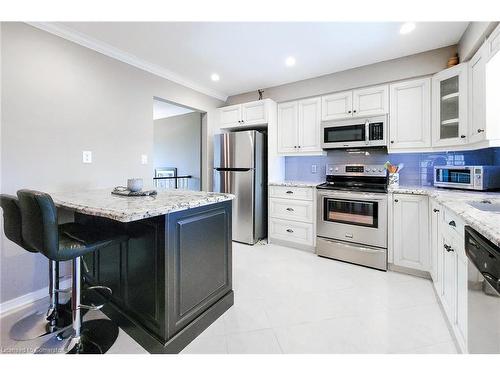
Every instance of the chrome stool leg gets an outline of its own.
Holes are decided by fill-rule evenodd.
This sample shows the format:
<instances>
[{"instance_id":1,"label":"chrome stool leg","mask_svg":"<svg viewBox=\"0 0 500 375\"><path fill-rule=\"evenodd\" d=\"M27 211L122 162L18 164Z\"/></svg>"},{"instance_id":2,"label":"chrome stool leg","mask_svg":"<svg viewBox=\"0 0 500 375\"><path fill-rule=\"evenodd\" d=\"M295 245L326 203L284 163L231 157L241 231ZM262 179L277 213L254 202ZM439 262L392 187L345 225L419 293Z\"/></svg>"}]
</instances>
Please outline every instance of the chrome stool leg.
<instances>
[{"instance_id":1,"label":"chrome stool leg","mask_svg":"<svg viewBox=\"0 0 500 375\"><path fill-rule=\"evenodd\" d=\"M79 257L72 260L72 297L71 301L72 309L72 323L71 327L53 336L41 346L37 349L36 354L64 353L73 354L104 354L112 345L116 340L119 331L117 326L109 320L103 319L90 320L82 323L82 316L81 309L97 310L101 309L104 305L95 306L83 305L80 303L81 291L81 258Z\"/></svg>"},{"instance_id":2,"label":"chrome stool leg","mask_svg":"<svg viewBox=\"0 0 500 375\"><path fill-rule=\"evenodd\" d=\"M37 311L24 317L12 326L9 333L10 338L19 341L24 341L33 340L37 338L57 332L67 327L70 323L69 319L60 311L59 298L59 293L64 292L59 289L59 263L49 259L49 291L50 301L48 311Z\"/></svg>"}]
</instances>

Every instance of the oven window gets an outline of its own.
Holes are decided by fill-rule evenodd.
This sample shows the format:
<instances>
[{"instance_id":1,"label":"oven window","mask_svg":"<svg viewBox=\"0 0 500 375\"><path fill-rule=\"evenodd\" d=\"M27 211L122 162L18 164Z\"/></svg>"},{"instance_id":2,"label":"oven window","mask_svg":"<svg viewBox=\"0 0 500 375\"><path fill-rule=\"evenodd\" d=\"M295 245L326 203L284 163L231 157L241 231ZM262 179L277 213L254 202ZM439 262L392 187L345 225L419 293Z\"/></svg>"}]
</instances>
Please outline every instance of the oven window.
<instances>
[{"instance_id":1,"label":"oven window","mask_svg":"<svg viewBox=\"0 0 500 375\"><path fill-rule=\"evenodd\" d=\"M377 228L378 226L378 202L373 202L349 200L330 198L324 198L324 221L336 222L361 226Z\"/></svg>"},{"instance_id":2,"label":"oven window","mask_svg":"<svg viewBox=\"0 0 500 375\"><path fill-rule=\"evenodd\" d=\"M445 168L441 169L437 168L436 171L436 180L439 182L460 183L465 184L471 184L471 171L468 169L447 169Z\"/></svg>"},{"instance_id":3,"label":"oven window","mask_svg":"<svg viewBox=\"0 0 500 375\"><path fill-rule=\"evenodd\" d=\"M363 124L361 125L337 126L332 127L328 127L324 129L324 143L335 142L344 142L365 141L365 125Z\"/></svg>"}]
</instances>

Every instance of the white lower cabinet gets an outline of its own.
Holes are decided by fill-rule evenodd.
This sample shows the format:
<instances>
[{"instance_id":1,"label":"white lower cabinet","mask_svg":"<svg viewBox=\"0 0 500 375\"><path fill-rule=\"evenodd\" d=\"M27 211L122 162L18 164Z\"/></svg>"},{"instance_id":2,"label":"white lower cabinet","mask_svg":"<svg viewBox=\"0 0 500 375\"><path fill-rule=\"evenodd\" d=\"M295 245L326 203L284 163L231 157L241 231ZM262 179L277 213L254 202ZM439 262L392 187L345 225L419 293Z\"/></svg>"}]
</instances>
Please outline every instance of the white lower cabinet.
<instances>
[{"instance_id":1,"label":"white lower cabinet","mask_svg":"<svg viewBox=\"0 0 500 375\"><path fill-rule=\"evenodd\" d=\"M432 198L420 195L402 194L393 194L393 225L392 229L393 247L393 264L411 269L429 272L435 289L457 342L462 352L467 354L467 322L468 260L465 253L464 232L464 223L458 215L445 208Z\"/></svg>"},{"instance_id":2,"label":"white lower cabinet","mask_svg":"<svg viewBox=\"0 0 500 375\"><path fill-rule=\"evenodd\" d=\"M393 245L394 265L405 267L422 271L430 271L430 266L429 221L428 208L429 208L428 197L421 195L399 194L393 194Z\"/></svg>"},{"instance_id":3,"label":"white lower cabinet","mask_svg":"<svg viewBox=\"0 0 500 375\"><path fill-rule=\"evenodd\" d=\"M439 212L434 214L441 218L436 221L431 215L431 231L432 235L437 234L438 239L437 246L431 246L432 253L431 258L436 260L436 272L431 272L436 292L440 300L449 322L453 330L454 335L463 353L467 353L467 314L468 272L468 261L465 254L464 243L463 222L452 213L445 209L431 199L431 208L435 208L439 207ZM450 224L452 221L455 225Z\"/></svg>"},{"instance_id":4,"label":"white lower cabinet","mask_svg":"<svg viewBox=\"0 0 500 375\"><path fill-rule=\"evenodd\" d=\"M314 249L315 239L315 199L314 188L310 187L297 187L269 185L269 230L268 239L270 243L282 242L286 242L287 245L309 250Z\"/></svg>"}]
</instances>

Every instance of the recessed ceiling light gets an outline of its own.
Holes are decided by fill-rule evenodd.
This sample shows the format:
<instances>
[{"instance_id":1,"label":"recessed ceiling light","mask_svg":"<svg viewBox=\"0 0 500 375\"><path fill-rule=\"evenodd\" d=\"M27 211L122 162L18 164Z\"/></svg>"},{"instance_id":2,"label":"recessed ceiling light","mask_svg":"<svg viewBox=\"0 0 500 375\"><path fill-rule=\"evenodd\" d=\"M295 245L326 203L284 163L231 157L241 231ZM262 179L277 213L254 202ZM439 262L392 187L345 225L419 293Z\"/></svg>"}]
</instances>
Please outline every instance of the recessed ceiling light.
<instances>
[{"instance_id":1,"label":"recessed ceiling light","mask_svg":"<svg viewBox=\"0 0 500 375\"><path fill-rule=\"evenodd\" d=\"M287 57L285 61L286 66L290 67L295 65L296 61L294 57L290 56L291 57Z\"/></svg>"},{"instance_id":2,"label":"recessed ceiling light","mask_svg":"<svg viewBox=\"0 0 500 375\"><path fill-rule=\"evenodd\" d=\"M215 73L214 72L211 76L211 80L214 81L219 81L220 79L219 75Z\"/></svg>"},{"instance_id":3,"label":"recessed ceiling light","mask_svg":"<svg viewBox=\"0 0 500 375\"><path fill-rule=\"evenodd\" d=\"M407 34L411 32L416 28L416 24L413 22L407 22L403 24L400 29L400 34Z\"/></svg>"}]
</instances>

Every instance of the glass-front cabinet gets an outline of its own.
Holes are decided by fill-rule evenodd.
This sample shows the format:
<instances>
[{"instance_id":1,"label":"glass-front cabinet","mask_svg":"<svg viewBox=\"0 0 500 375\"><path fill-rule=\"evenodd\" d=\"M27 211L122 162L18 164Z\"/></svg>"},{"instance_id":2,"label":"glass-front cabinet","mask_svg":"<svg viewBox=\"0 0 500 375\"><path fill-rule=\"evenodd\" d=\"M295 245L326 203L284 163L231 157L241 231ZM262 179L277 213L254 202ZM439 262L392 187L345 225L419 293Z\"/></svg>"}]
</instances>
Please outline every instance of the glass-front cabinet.
<instances>
[{"instance_id":1,"label":"glass-front cabinet","mask_svg":"<svg viewBox=\"0 0 500 375\"><path fill-rule=\"evenodd\" d=\"M467 140L467 64L461 64L447 69L434 75L432 92L433 98L433 135L432 140L433 146L448 146L464 144Z\"/></svg>"}]
</instances>

